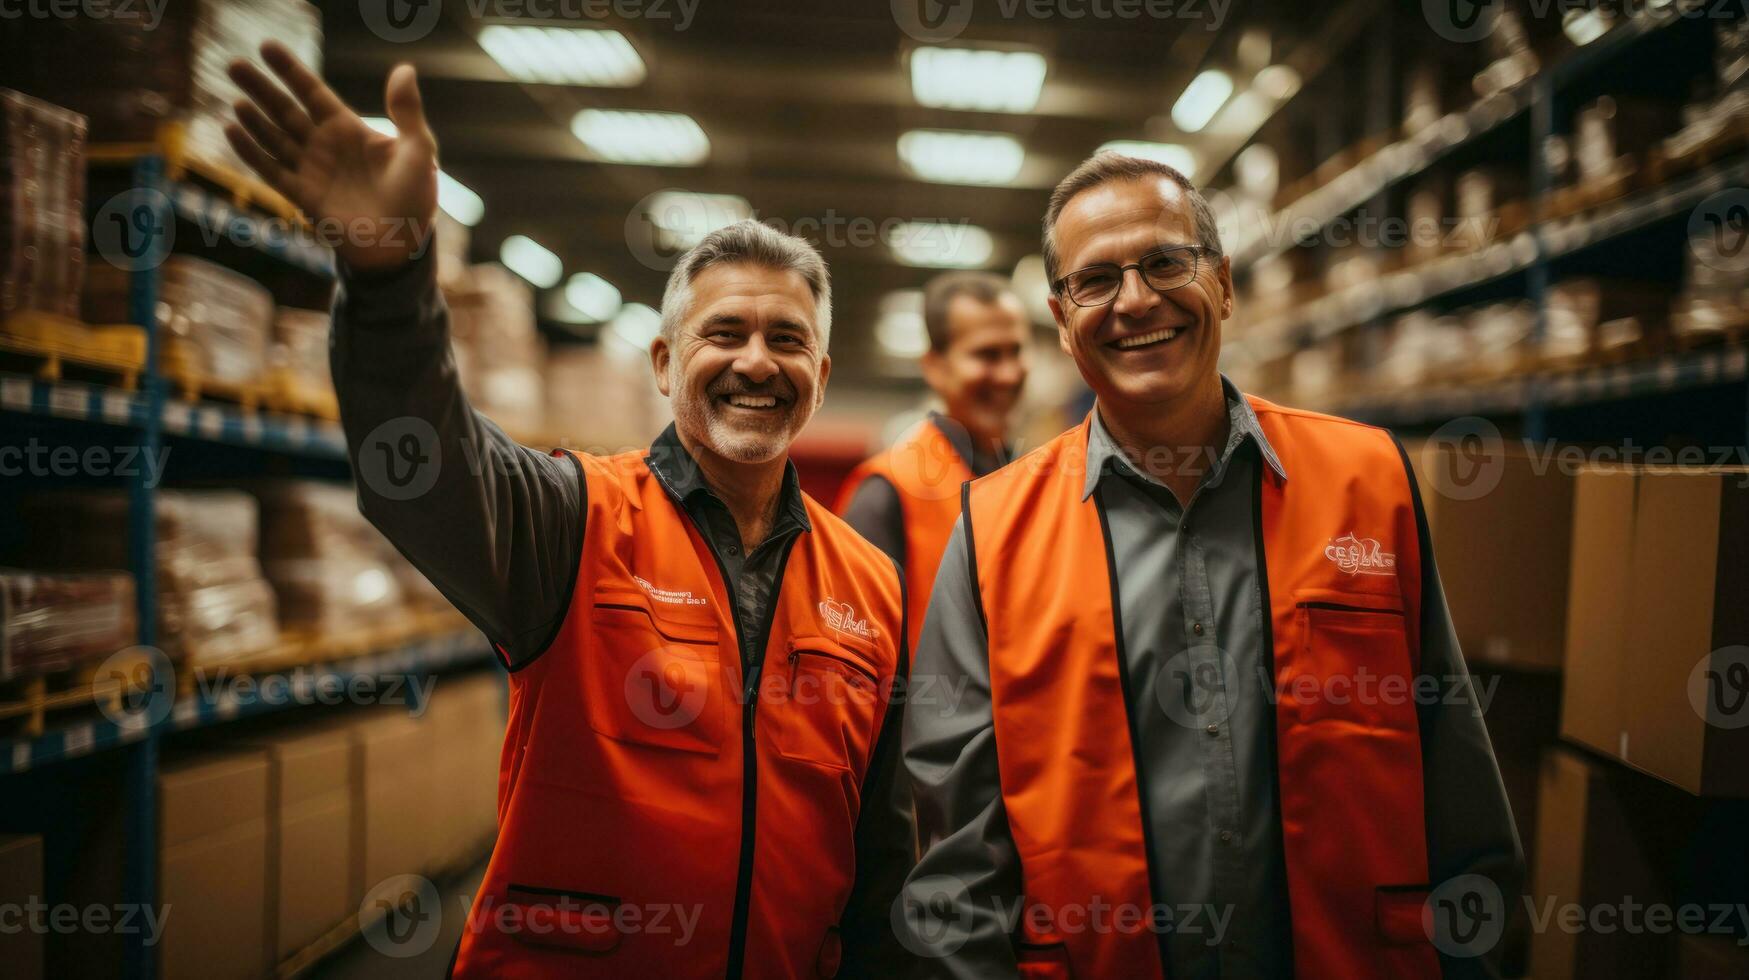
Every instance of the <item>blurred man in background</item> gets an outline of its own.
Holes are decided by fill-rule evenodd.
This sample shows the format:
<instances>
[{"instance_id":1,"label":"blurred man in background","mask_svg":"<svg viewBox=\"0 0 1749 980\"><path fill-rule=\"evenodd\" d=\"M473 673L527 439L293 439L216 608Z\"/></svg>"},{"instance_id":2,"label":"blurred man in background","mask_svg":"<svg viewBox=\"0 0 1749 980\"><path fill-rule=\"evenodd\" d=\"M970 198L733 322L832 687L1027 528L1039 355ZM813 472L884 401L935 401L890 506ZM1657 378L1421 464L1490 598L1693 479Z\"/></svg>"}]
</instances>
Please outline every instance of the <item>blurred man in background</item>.
<instances>
[{"instance_id":1,"label":"blurred man in background","mask_svg":"<svg viewBox=\"0 0 1749 980\"><path fill-rule=\"evenodd\" d=\"M960 485L995 470L1009 459L1008 432L1026 377L1030 327L1025 309L1004 278L985 272L952 272L934 278L924 289L924 318L930 349L920 358L924 378L945 409L931 412L892 446L863 463L846 480L837 509L850 525L901 565L907 580L913 645L920 630L940 558L960 512Z\"/></svg>"},{"instance_id":2,"label":"blurred man in background","mask_svg":"<svg viewBox=\"0 0 1749 980\"><path fill-rule=\"evenodd\" d=\"M234 63L231 74L248 95L227 135L240 156L315 221L345 228L332 339L332 370L364 514L488 636L511 675L510 726L501 757L499 836L452 965L454 975L476 977L770 977L891 975L900 968L888 914L912 855L913 836L899 781L897 698L907 659L903 582L892 562L801 491L787 448L821 403L829 373L831 294L825 263L810 244L747 220L716 231L680 258L667 284L650 361L677 420L647 450L607 458L525 449L470 407L458 383L427 239L437 209L437 153L410 65L395 68L385 98L398 135L376 133L281 45L262 48L283 89L251 64Z\"/></svg>"},{"instance_id":3,"label":"blurred man in background","mask_svg":"<svg viewBox=\"0 0 1749 980\"><path fill-rule=\"evenodd\" d=\"M969 487L965 507L941 564L913 675L964 692L955 711L908 710L905 749L924 851L902 900L908 941L937 975L1222 978L1302 977L1380 980L1496 975L1499 928L1519 897L1523 859L1491 745L1449 618L1408 459L1387 431L1244 397L1217 370L1222 324L1233 312L1232 275L1208 203L1181 173L1160 163L1107 154L1088 160L1055 188L1044 220L1044 254L1060 341L1097 397L1084 423Z\"/></svg>"}]
</instances>

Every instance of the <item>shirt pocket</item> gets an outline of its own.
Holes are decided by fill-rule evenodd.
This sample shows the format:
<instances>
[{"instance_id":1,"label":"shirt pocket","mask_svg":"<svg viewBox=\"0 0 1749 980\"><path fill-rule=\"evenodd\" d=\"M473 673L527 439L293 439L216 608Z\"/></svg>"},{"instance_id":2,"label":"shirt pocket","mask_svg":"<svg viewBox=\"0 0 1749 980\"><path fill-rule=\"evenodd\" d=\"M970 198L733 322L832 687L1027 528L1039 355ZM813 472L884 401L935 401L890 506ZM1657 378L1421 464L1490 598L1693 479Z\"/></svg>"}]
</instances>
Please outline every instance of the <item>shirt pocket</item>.
<instances>
[{"instance_id":1,"label":"shirt pocket","mask_svg":"<svg viewBox=\"0 0 1749 980\"><path fill-rule=\"evenodd\" d=\"M824 636L794 636L788 640L782 668L783 683L766 688L768 698L761 708L774 749L785 759L859 773L873 741L882 700L878 688L878 673L865 654Z\"/></svg>"},{"instance_id":2,"label":"shirt pocket","mask_svg":"<svg viewBox=\"0 0 1749 980\"><path fill-rule=\"evenodd\" d=\"M611 739L652 747L715 755L723 742L727 691L720 658L718 623L668 610L639 591L600 590L595 594L592 612L594 649L583 669L586 679L586 715L592 730Z\"/></svg>"},{"instance_id":3,"label":"shirt pocket","mask_svg":"<svg viewBox=\"0 0 1749 980\"><path fill-rule=\"evenodd\" d=\"M1295 598L1302 648L1290 676L1282 677L1279 695L1303 722L1338 721L1366 727L1416 731L1415 690L1404 609L1397 596L1318 589L1297 591Z\"/></svg>"}]
</instances>

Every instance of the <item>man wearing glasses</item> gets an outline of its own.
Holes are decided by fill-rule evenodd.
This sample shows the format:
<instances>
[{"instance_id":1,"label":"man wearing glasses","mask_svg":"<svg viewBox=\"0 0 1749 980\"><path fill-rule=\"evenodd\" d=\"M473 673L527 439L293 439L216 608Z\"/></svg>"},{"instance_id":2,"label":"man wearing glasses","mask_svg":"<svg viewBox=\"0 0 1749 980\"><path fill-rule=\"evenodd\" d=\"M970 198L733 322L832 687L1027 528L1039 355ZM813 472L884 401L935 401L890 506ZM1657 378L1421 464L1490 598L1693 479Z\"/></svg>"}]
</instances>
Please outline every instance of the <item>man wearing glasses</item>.
<instances>
[{"instance_id":1,"label":"man wearing glasses","mask_svg":"<svg viewBox=\"0 0 1749 980\"><path fill-rule=\"evenodd\" d=\"M1097 396L1085 422L998 472L968 484L962 514L939 569L913 672L964 692L955 709L907 711L905 745L924 851L894 915L904 941L940 976L1389 978L1498 975L1499 936L1522 881L1522 856L1501 780L1444 603L1412 474L1402 449L1386 431L1244 397L1217 370L1221 327L1234 308L1231 274L1208 204L1183 175L1166 165L1109 154L1089 159L1055 188L1044 219L1044 251L1060 342Z\"/></svg>"}]
</instances>

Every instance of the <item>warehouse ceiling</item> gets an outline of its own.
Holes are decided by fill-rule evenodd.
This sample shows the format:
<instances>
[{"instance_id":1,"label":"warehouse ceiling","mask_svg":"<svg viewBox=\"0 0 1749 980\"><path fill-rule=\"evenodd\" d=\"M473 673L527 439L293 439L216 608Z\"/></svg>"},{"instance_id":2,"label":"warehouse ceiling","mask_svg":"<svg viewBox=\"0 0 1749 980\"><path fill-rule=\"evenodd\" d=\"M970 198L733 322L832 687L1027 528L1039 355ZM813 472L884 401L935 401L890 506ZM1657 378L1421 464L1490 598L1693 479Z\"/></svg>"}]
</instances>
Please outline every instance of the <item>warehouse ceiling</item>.
<instances>
[{"instance_id":1,"label":"warehouse ceiling","mask_svg":"<svg viewBox=\"0 0 1749 980\"><path fill-rule=\"evenodd\" d=\"M325 74L348 101L366 113L381 112L383 77L396 61L414 61L446 171L481 195L486 211L473 233L473 259L494 260L505 237L525 234L561 257L565 274L592 272L617 285L626 300L658 305L670 248L651 240L647 199L663 189L741 196L758 216L818 241L834 273L837 379L877 381L872 325L888 292L921 286L936 270L902 265L880 237L898 221L939 221L988 229L994 247L981 267L1006 272L1038 248L1038 224L1051 184L1106 140L1149 140L1190 145L1219 166L1238 147L1177 129L1169 112L1187 84L1207 66L1233 71L1244 85L1243 59L1317 71L1316 52L1333 50L1331 32L1357 29L1373 4L1359 0L1342 5L1214 0L920 0L945 33L964 23L943 45L1034 51L1046 58L1046 77L1035 109L1024 114L924 108L913 93L906 57L931 35L915 18L918 0L732 0L450 0L415 43L395 43L370 3L324 1ZM625 34L648 70L643 82L629 88L520 83L486 53L477 36L491 24L608 28ZM571 129L573 116L588 108L669 111L691 115L710 140L703 165L668 167L597 162ZM1026 150L1017 176L998 187L920 181L901 165L898 136L913 129L973 130L1013 135ZM1146 17L1146 10L1176 9L1180 17Z\"/></svg>"}]
</instances>

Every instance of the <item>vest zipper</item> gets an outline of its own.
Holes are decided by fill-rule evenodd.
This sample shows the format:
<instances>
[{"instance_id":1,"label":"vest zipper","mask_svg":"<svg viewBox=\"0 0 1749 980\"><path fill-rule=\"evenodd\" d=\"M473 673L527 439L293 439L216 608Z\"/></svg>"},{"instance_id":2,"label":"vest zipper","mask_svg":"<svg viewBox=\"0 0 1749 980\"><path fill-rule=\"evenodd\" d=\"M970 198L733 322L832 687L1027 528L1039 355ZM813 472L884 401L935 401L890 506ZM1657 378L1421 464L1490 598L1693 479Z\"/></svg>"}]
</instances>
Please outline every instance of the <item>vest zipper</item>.
<instances>
[{"instance_id":1,"label":"vest zipper","mask_svg":"<svg viewBox=\"0 0 1749 980\"><path fill-rule=\"evenodd\" d=\"M1361 606L1334 602L1318 601L1310 601L1297 603L1298 608L1391 615L1402 617L1405 613L1401 610Z\"/></svg>"},{"instance_id":2,"label":"vest zipper","mask_svg":"<svg viewBox=\"0 0 1749 980\"><path fill-rule=\"evenodd\" d=\"M862 664L853 661L849 658L826 652L797 648L791 650L788 657L789 675L788 689L793 697L796 675L800 660L804 656L821 658L844 666L869 681L871 685L878 681L876 675Z\"/></svg>"}]
</instances>

